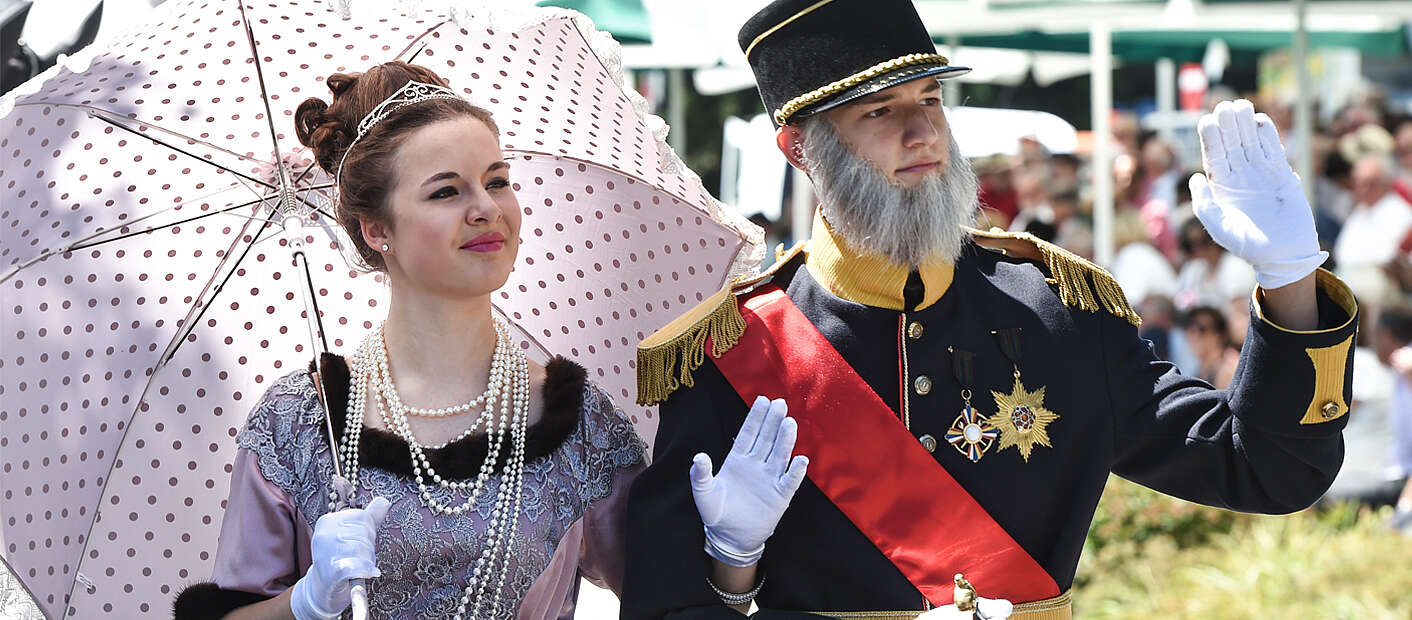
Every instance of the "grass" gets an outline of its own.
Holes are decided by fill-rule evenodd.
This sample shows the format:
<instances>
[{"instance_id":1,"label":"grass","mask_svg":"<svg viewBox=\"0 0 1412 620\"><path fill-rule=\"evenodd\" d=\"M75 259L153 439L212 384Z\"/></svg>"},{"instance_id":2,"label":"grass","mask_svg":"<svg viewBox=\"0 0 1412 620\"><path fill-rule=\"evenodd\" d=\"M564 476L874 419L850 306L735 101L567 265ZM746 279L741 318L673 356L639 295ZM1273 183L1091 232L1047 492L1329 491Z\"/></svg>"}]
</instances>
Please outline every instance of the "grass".
<instances>
[{"instance_id":1,"label":"grass","mask_svg":"<svg viewBox=\"0 0 1412 620\"><path fill-rule=\"evenodd\" d=\"M1210 619L1299 618L1377 620L1412 620L1412 537L1396 534L1385 526L1392 508L1374 510L1346 504L1284 516L1247 515L1198 506L1159 494L1115 477L1110 480L1090 531L1073 593L1076 618L1193 618Z\"/></svg>"}]
</instances>

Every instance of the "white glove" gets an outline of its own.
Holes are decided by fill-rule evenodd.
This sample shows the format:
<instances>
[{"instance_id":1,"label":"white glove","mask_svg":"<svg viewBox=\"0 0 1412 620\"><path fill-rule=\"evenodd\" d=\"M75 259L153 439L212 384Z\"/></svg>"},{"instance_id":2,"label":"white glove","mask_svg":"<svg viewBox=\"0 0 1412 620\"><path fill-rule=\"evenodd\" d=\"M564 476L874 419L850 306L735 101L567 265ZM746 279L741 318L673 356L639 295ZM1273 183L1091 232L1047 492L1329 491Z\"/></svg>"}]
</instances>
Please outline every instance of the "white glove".
<instances>
[{"instance_id":1,"label":"white glove","mask_svg":"<svg viewBox=\"0 0 1412 620\"><path fill-rule=\"evenodd\" d=\"M977 609L973 612L964 612L956 609L955 605L949 605L933 609L918 616L917 620L1000 620L1009 618L1013 610L1013 604L1004 599L989 599L977 596Z\"/></svg>"},{"instance_id":2,"label":"white glove","mask_svg":"<svg viewBox=\"0 0 1412 620\"><path fill-rule=\"evenodd\" d=\"M783 400L771 401L761 395L753 404L719 472L713 477L711 457L699 452L694 458L690 473L693 496L704 525L706 541L705 550L712 557L730 566L741 568L756 564L763 553L765 540L771 535L805 476L809 459L802 455L791 458L797 434L797 423L787 416L787 406Z\"/></svg>"},{"instance_id":3,"label":"white glove","mask_svg":"<svg viewBox=\"0 0 1412 620\"><path fill-rule=\"evenodd\" d=\"M312 561L307 573L294 584L290 600L291 611L298 620L336 620L350 604L349 580L380 576L374 557L374 546L377 530L384 519L391 505L387 499L377 496L364 509L352 508L326 514L317 520L311 542Z\"/></svg>"},{"instance_id":4,"label":"white glove","mask_svg":"<svg viewBox=\"0 0 1412 620\"><path fill-rule=\"evenodd\" d=\"M1215 241L1254 268L1259 284L1266 289L1279 288L1304 278L1324 262L1328 254L1319 249L1312 212L1300 186L1300 181L1289 166L1274 123L1263 113L1255 114L1249 100L1219 102L1212 113L1203 116L1198 123L1205 174L1195 173L1189 181L1195 213Z\"/></svg>"}]
</instances>

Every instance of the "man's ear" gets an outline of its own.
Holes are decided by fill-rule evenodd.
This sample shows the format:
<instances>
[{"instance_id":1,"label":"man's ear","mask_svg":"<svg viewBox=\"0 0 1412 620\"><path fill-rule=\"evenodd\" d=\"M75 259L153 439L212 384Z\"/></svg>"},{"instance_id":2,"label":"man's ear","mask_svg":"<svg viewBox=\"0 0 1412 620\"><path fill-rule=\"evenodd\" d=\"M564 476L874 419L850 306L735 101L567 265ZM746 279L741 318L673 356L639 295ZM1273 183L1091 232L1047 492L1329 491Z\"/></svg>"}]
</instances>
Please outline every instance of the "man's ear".
<instances>
[{"instance_id":1,"label":"man's ear","mask_svg":"<svg viewBox=\"0 0 1412 620\"><path fill-rule=\"evenodd\" d=\"M776 138L778 147L792 166L802 171L809 172L805 164L802 147L803 141L803 132L795 125L782 125L777 131Z\"/></svg>"}]
</instances>

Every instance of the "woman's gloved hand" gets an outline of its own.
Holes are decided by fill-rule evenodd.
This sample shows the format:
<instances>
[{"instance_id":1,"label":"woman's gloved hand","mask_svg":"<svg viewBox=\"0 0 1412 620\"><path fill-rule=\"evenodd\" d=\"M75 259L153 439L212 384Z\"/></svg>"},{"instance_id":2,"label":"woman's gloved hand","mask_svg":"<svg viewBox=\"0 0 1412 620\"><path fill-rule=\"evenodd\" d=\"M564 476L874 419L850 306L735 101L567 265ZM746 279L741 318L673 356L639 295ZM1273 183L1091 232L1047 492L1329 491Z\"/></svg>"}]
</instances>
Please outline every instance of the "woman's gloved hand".
<instances>
[{"instance_id":1,"label":"woman's gloved hand","mask_svg":"<svg viewBox=\"0 0 1412 620\"><path fill-rule=\"evenodd\" d=\"M317 520L311 542L312 563L305 575L296 582L291 593L290 606L294 616L300 620L336 620L350 604L350 580L380 576L374 556L376 534L391 505L387 499L377 496L364 508L352 508L326 514Z\"/></svg>"}]
</instances>

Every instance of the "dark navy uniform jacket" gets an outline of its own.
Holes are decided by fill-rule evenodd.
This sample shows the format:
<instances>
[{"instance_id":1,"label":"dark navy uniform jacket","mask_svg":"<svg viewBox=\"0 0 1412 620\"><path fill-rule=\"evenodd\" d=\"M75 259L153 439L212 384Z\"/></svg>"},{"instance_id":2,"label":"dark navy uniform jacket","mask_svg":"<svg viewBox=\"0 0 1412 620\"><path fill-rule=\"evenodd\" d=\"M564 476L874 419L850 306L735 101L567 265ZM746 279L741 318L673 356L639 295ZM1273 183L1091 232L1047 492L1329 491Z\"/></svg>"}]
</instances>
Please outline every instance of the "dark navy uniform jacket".
<instances>
[{"instance_id":1,"label":"dark navy uniform jacket","mask_svg":"<svg viewBox=\"0 0 1412 620\"><path fill-rule=\"evenodd\" d=\"M1064 590L1070 589L1093 513L1110 472L1162 492L1202 504L1239 511L1278 514L1300 510L1314 503L1333 481L1344 457L1341 431L1347 420L1356 306L1342 281L1319 271L1320 329L1301 333L1283 329L1265 320L1256 301L1239 366L1229 390L1218 390L1156 358L1130 322L1109 312L1080 310L1062 303L1043 264L1007 256L971 243L957 262L951 284L938 301L914 313L868 306L836 296L817 282L800 253L788 258L772 278L887 405L900 415L906 396L912 436L932 435L939 443L932 455ZM749 408L707 356L691 387L681 386L662 405L652 464L631 489L622 618L738 618L710 589L702 526L687 479L693 455L705 451L720 465ZM763 617L792 617L800 611L923 610L923 596L812 482L806 479L768 541L760 566L766 581L756 601ZM991 331L1020 328L1022 381L1029 390L1045 387L1043 406L1060 416L1046 427L1053 447L1037 445L1026 463L1016 449L991 449L974 464L942 439L962 408L961 389L951 369L949 345L975 353L974 402L984 415L996 411L990 390L1009 394L1015 369ZM857 454L859 463L887 467L888 454ZM920 394L917 379L928 376L931 388Z\"/></svg>"}]
</instances>

